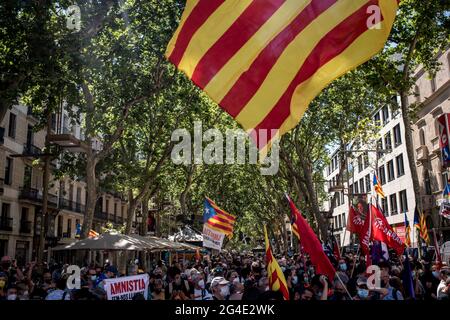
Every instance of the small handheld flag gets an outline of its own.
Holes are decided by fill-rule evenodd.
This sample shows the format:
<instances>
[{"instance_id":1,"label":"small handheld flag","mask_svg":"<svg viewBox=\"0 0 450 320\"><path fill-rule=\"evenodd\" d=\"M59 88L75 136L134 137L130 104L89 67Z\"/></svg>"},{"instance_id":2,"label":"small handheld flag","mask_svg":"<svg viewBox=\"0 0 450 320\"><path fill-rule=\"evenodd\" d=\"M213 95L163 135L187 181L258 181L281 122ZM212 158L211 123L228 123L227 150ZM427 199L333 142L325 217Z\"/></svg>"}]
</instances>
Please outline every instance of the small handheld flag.
<instances>
[{"instance_id":1,"label":"small handheld flag","mask_svg":"<svg viewBox=\"0 0 450 320\"><path fill-rule=\"evenodd\" d=\"M382 197L384 199L386 197L379 180L376 174L374 174L373 179L373 185L376 193Z\"/></svg>"},{"instance_id":2,"label":"small handheld flag","mask_svg":"<svg viewBox=\"0 0 450 320\"><path fill-rule=\"evenodd\" d=\"M265 225L264 226L266 257L267 270L269 282L269 286L272 291L280 291L283 295L284 300L289 300L289 293L287 283L283 273L278 263L274 257L272 252L267 233L267 229Z\"/></svg>"},{"instance_id":3,"label":"small handheld flag","mask_svg":"<svg viewBox=\"0 0 450 320\"><path fill-rule=\"evenodd\" d=\"M405 221L405 243L407 247L411 247L411 239L410 235L411 229L407 216L406 212L404 213Z\"/></svg>"}]
</instances>

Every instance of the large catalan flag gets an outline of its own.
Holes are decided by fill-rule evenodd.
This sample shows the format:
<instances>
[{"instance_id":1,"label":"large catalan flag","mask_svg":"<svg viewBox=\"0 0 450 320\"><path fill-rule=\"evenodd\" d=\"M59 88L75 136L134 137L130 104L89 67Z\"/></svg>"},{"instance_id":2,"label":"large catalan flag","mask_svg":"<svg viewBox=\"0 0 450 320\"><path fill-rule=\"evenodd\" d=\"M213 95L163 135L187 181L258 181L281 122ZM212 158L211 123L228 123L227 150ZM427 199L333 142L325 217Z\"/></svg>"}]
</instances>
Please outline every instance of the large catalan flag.
<instances>
[{"instance_id":1,"label":"large catalan flag","mask_svg":"<svg viewBox=\"0 0 450 320\"><path fill-rule=\"evenodd\" d=\"M263 153L267 149L276 134L282 135L297 125L309 104L330 82L368 60L383 48L390 32L395 18L399 0L187 0L180 24L166 50L166 57L191 80L204 91L250 133Z\"/></svg>"},{"instance_id":2,"label":"large catalan flag","mask_svg":"<svg viewBox=\"0 0 450 320\"><path fill-rule=\"evenodd\" d=\"M215 203L215 202L208 198L206 198L204 202L204 223L213 229L220 232L225 234L230 237L232 236L235 220L236 222L236 217L219 208Z\"/></svg>"},{"instance_id":3,"label":"large catalan flag","mask_svg":"<svg viewBox=\"0 0 450 320\"><path fill-rule=\"evenodd\" d=\"M268 238L266 226L264 225L266 255L265 255L267 267L269 286L272 291L279 291L283 294L284 300L289 300L289 292L286 280L284 275L278 263L274 257L271 248Z\"/></svg>"}]
</instances>

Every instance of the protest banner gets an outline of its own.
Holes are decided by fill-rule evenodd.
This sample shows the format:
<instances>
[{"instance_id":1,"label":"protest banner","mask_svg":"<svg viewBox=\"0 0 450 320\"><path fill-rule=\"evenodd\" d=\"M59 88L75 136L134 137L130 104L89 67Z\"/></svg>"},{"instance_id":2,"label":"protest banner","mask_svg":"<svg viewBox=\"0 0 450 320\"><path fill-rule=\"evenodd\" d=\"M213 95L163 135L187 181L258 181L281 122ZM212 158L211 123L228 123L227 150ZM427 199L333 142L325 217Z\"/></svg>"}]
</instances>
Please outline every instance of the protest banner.
<instances>
[{"instance_id":1,"label":"protest banner","mask_svg":"<svg viewBox=\"0 0 450 320\"><path fill-rule=\"evenodd\" d=\"M106 279L104 281L105 283L104 288L107 294L107 300L132 300L134 296L140 293L144 295L145 299L147 299L148 295L149 278L148 274L138 275L118 278Z\"/></svg>"},{"instance_id":2,"label":"protest banner","mask_svg":"<svg viewBox=\"0 0 450 320\"><path fill-rule=\"evenodd\" d=\"M213 229L208 226L208 225L204 224L203 231L203 247L209 248L217 250L221 250L225 234L224 234Z\"/></svg>"}]
</instances>

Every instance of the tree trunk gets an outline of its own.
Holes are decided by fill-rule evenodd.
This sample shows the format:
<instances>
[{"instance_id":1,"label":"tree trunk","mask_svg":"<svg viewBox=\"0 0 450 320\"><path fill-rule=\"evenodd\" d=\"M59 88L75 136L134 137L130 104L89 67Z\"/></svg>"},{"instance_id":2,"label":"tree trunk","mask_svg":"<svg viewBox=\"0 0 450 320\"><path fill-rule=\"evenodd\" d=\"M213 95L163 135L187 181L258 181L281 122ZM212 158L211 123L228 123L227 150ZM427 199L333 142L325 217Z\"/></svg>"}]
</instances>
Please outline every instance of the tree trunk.
<instances>
[{"instance_id":1,"label":"tree trunk","mask_svg":"<svg viewBox=\"0 0 450 320\"><path fill-rule=\"evenodd\" d=\"M417 171L416 166L415 157L415 153L413 141L411 124L410 117L408 111L408 98L406 92L402 91L404 92L400 92L401 102L401 108L404 126L405 128L405 142L407 154L408 161L411 172L413 187L415 197L416 205L420 213L422 212L422 203L421 198L420 185Z\"/></svg>"},{"instance_id":2,"label":"tree trunk","mask_svg":"<svg viewBox=\"0 0 450 320\"><path fill-rule=\"evenodd\" d=\"M148 228L148 204L150 196L151 195L147 194L143 197L142 202L142 224L140 229L140 235L144 236L147 234Z\"/></svg>"},{"instance_id":3,"label":"tree trunk","mask_svg":"<svg viewBox=\"0 0 450 320\"><path fill-rule=\"evenodd\" d=\"M137 205L137 201L133 196L132 190L130 188L129 193L129 204L127 212L127 219L126 223L125 232L126 235L130 235L131 233L132 223Z\"/></svg>"},{"instance_id":4,"label":"tree trunk","mask_svg":"<svg viewBox=\"0 0 450 320\"><path fill-rule=\"evenodd\" d=\"M81 239L87 238L90 230L91 230L93 221L95 208L97 200L97 193L96 168L96 160L91 150L86 153L86 184L87 196L85 210L85 216L82 227L81 235Z\"/></svg>"},{"instance_id":5,"label":"tree trunk","mask_svg":"<svg viewBox=\"0 0 450 320\"><path fill-rule=\"evenodd\" d=\"M312 168L310 164L306 163L304 159L300 158L301 163L302 165L305 178L305 184L309 195L309 199L313 215L318 225L317 228L319 232L319 236L323 242L327 240L328 222L326 218L322 216L318 202L315 189L313 178Z\"/></svg>"}]
</instances>

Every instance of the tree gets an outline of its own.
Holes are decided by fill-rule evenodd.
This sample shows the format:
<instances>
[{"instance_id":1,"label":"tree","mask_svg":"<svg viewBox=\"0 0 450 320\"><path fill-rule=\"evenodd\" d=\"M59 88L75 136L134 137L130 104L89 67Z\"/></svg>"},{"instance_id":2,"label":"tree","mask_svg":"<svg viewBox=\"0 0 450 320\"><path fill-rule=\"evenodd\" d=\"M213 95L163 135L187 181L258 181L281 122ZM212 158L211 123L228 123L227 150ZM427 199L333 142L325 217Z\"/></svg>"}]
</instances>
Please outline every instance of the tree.
<instances>
[{"instance_id":1,"label":"tree","mask_svg":"<svg viewBox=\"0 0 450 320\"><path fill-rule=\"evenodd\" d=\"M422 203L420 195L420 185L416 167L411 124L415 110L421 106L408 100L408 96L414 95L413 89L415 82L415 72L420 65L433 76L439 66L437 61L437 57L440 50L444 50L448 47L450 36L449 2L444 0L429 1L411 0L403 0L400 4L399 12L390 37L384 51L371 60L365 67L368 79L372 81L374 88L389 97L396 95L400 96L400 103L405 131L405 142L409 165L411 172L417 208L422 212Z\"/></svg>"}]
</instances>

